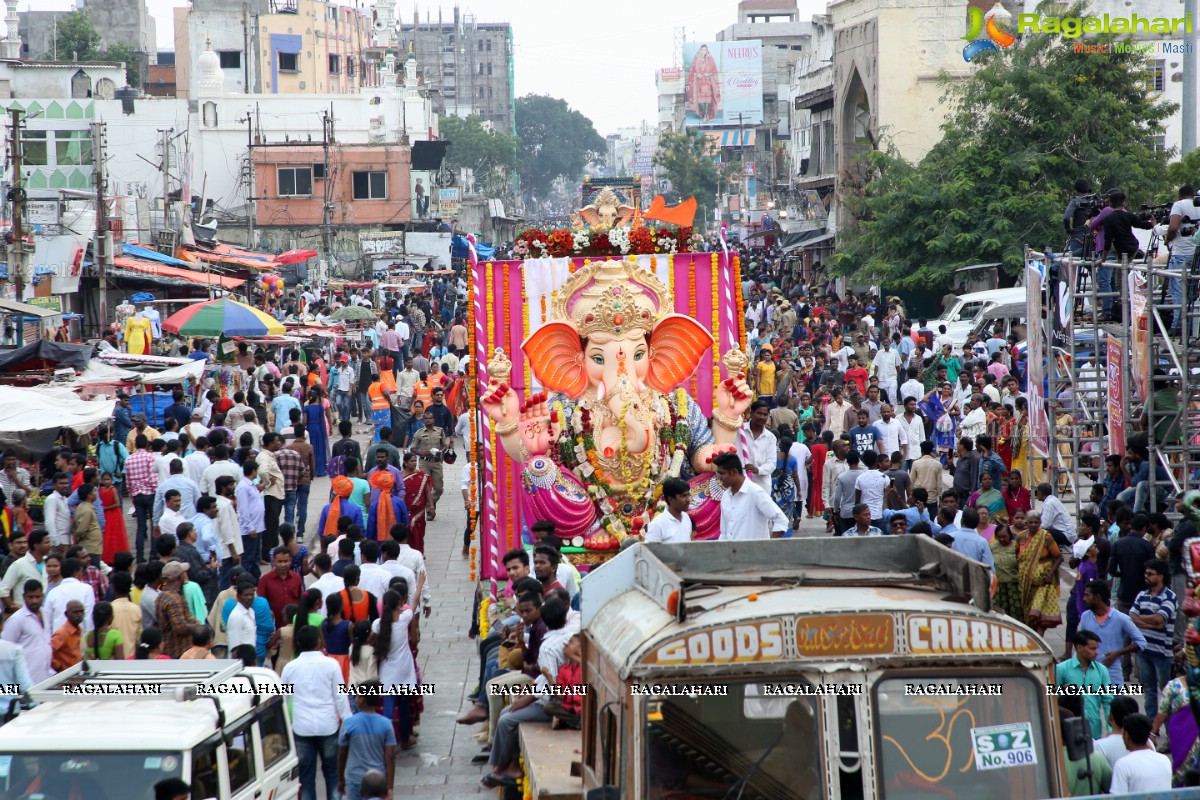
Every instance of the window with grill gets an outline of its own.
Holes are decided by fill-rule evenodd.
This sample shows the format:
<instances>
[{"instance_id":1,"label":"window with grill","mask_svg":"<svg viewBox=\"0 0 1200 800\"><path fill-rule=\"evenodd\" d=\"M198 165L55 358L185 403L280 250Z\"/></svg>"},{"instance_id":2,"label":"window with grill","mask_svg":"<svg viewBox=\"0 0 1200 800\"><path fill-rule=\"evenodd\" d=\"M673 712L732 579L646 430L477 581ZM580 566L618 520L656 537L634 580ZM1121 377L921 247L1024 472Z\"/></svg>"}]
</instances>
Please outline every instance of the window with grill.
<instances>
[{"instance_id":1,"label":"window with grill","mask_svg":"<svg viewBox=\"0 0 1200 800\"><path fill-rule=\"evenodd\" d=\"M339 55L335 54L329 54L328 59L329 73L332 75L338 75L341 71L341 59Z\"/></svg>"}]
</instances>

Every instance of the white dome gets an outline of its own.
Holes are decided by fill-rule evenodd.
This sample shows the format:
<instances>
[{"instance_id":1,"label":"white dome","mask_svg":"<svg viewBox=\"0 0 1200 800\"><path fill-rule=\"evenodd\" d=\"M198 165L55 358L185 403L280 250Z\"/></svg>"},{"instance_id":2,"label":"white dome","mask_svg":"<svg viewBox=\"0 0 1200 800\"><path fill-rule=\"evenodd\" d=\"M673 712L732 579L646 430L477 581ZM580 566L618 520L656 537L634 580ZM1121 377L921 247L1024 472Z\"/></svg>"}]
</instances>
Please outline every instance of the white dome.
<instances>
[{"instance_id":1,"label":"white dome","mask_svg":"<svg viewBox=\"0 0 1200 800\"><path fill-rule=\"evenodd\" d=\"M206 51L199 56L198 63L198 86L200 94L208 96L220 94L223 86L224 76L221 66L219 56L211 49L211 37L207 41Z\"/></svg>"}]
</instances>

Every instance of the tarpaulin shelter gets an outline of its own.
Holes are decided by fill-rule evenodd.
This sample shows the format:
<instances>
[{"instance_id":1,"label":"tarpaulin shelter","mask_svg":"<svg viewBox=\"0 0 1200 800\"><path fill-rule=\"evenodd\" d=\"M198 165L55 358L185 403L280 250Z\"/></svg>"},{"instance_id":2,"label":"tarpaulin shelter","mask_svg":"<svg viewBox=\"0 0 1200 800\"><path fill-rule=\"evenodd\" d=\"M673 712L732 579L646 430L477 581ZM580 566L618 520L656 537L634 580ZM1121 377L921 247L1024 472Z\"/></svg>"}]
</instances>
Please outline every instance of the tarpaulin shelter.
<instances>
[{"instance_id":1,"label":"tarpaulin shelter","mask_svg":"<svg viewBox=\"0 0 1200 800\"><path fill-rule=\"evenodd\" d=\"M78 434L86 433L112 417L115 400L81 400L69 389L34 389L0 386L0 449L14 449L20 457L26 460L37 460L50 451L63 428L67 428Z\"/></svg>"},{"instance_id":2,"label":"tarpaulin shelter","mask_svg":"<svg viewBox=\"0 0 1200 800\"><path fill-rule=\"evenodd\" d=\"M72 367L81 371L86 369L95 349L90 345L61 343L43 339L10 352L0 354L0 373L53 369L59 367Z\"/></svg>"}]
</instances>

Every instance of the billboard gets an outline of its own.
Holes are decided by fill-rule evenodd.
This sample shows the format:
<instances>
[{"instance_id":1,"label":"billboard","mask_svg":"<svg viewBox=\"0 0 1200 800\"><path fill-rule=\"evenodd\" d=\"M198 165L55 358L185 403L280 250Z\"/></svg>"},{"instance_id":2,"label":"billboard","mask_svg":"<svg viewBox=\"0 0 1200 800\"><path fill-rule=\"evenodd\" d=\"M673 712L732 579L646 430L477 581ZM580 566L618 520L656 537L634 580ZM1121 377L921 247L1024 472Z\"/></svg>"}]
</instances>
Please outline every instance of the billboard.
<instances>
[{"instance_id":1,"label":"billboard","mask_svg":"<svg viewBox=\"0 0 1200 800\"><path fill-rule=\"evenodd\" d=\"M763 116L762 89L762 40L720 42L686 42L683 51L684 62L683 71L685 102L685 126L707 126L755 125L761 123Z\"/></svg>"}]
</instances>

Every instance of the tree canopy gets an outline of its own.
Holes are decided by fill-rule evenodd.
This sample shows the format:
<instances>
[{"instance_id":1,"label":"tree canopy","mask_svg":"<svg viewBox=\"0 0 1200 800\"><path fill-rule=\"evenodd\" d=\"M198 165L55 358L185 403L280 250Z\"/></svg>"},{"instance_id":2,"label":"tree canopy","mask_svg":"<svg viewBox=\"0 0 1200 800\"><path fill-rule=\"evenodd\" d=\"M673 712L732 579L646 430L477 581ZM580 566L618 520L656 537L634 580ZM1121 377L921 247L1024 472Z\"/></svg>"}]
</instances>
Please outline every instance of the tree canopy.
<instances>
[{"instance_id":1,"label":"tree canopy","mask_svg":"<svg viewBox=\"0 0 1200 800\"><path fill-rule=\"evenodd\" d=\"M439 121L440 137L450 142L446 155L446 164L452 168L468 168L474 170L478 179L484 183L492 179L500 179L516 170L518 163L518 151L519 141L516 136L506 132L486 129L477 114L463 118L452 116L440 116Z\"/></svg>"},{"instance_id":2,"label":"tree canopy","mask_svg":"<svg viewBox=\"0 0 1200 800\"><path fill-rule=\"evenodd\" d=\"M591 121L580 112L571 108L564 100L543 95L527 95L516 100L515 108L517 133L520 140L521 177L524 190L543 195L548 194L554 181L561 175L573 180L579 179L585 165L605 152L606 141L597 133Z\"/></svg>"},{"instance_id":3,"label":"tree canopy","mask_svg":"<svg viewBox=\"0 0 1200 800\"><path fill-rule=\"evenodd\" d=\"M1167 154L1153 145L1175 106L1160 101L1147 91L1151 63L1144 54L1115 52L1102 57L1074 54L1071 42L1055 33L1026 33L1014 47L979 55L977 72L962 82L943 81L951 110L942 128L942 138L917 165L904 161L891 148L865 153L867 178L860 194L842 192L851 219L843 227L844 243L834 261L835 270L865 281L907 287L941 283L958 267L979 262L1002 262L1011 273L1021 266L1023 246L1060 248L1065 240L1060 217L1077 178L1087 177L1096 191L1117 186L1126 192L1130 205L1167 201ZM1116 36L1102 35L1085 40L1092 45L1116 41ZM1081 5L1063 15L1083 15Z\"/></svg>"},{"instance_id":4,"label":"tree canopy","mask_svg":"<svg viewBox=\"0 0 1200 800\"><path fill-rule=\"evenodd\" d=\"M660 136L653 163L663 169L679 202L695 195L698 208L696 218L697 222L711 218L711 210L715 208L719 174L708 140L702 132L693 129L678 133L667 132Z\"/></svg>"},{"instance_id":5,"label":"tree canopy","mask_svg":"<svg viewBox=\"0 0 1200 800\"><path fill-rule=\"evenodd\" d=\"M126 81L129 85L137 87L141 85L141 57L132 45L126 42L115 42L105 49L101 49L101 36L96 30L90 18L85 11L76 10L67 14L57 22L55 40L57 56L60 60L72 60L86 63L99 61L122 62L126 64Z\"/></svg>"}]
</instances>

